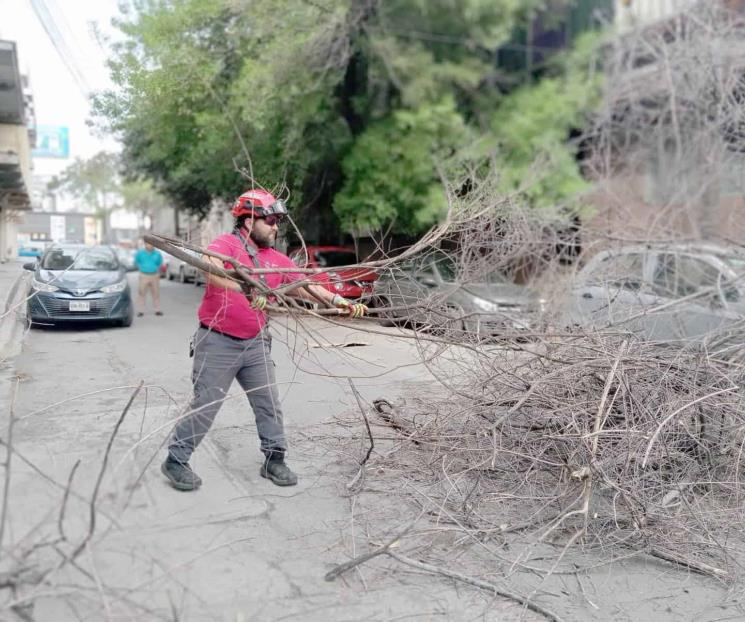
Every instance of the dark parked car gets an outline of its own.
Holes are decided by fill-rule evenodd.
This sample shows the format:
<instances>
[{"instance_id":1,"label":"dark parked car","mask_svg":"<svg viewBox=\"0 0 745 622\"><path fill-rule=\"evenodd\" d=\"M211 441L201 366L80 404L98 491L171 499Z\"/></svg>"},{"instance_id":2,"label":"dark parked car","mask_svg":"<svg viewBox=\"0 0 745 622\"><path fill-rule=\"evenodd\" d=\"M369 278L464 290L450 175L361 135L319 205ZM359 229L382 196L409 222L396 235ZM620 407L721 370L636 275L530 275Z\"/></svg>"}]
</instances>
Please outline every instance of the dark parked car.
<instances>
[{"instance_id":1,"label":"dark parked car","mask_svg":"<svg viewBox=\"0 0 745 622\"><path fill-rule=\"evenodd\" d=\"M483 276L476 282L458 282L457 267L451 257L440 251L433 251L404 262L382 275L374 284L372 302L376 308L400 308L381 316L385 323L408 322L436 330L448 329L467 332L485 337L530 329L543 309L543 303L536 292L525 286L508 282L502 274L495 272Z\"/></svg>"},{"instance_id":2,"label":"dark parked car","mask_svg":"<svg viewBox=\"0 0 745 622\"><path fill-rule=\"evenodd\" d=\"M27 306L27 317L31 324L52 325L69 321L104 321L124 326L131 325L134 313L132 298L124 266L119 261L113 249L108 246L54 245L47 249L39 262L24 264L24 268L34 272Z\"/></svg>"},{"instance_id":3,"label":"dark parked car","mask_svg":"<svg viewBox=\"0 0 745 622\"><path fill-rule=\"evenodd\" d=\"M570 321L579 325L600 328L612 327L635 332L648 340L668 342L697 340L723 330L745 318L745 256L736 248L706 244L653 245L604 251L593 257L574 279L571 290Z\"/></svg>"}]
</instances>

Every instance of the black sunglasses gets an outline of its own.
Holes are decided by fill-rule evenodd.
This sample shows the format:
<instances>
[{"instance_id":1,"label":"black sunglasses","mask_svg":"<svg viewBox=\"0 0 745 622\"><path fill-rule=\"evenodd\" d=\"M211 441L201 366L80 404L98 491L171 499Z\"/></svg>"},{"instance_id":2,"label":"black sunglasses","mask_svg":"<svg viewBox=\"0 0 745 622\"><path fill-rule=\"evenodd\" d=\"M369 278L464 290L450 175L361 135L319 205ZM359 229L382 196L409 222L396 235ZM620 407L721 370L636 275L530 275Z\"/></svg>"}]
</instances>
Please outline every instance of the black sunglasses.
<instances>
[{"instance_id":1,"label":"black sunglasses","mask_svg":"<svg viewBox=\"0 0 745 622\"><path fill-rule=\"evenodd\" d=\"M283 221L283 216L279 215L269 215L262 218L269 227L281 224Z\"/></svg>"}]
</instances>

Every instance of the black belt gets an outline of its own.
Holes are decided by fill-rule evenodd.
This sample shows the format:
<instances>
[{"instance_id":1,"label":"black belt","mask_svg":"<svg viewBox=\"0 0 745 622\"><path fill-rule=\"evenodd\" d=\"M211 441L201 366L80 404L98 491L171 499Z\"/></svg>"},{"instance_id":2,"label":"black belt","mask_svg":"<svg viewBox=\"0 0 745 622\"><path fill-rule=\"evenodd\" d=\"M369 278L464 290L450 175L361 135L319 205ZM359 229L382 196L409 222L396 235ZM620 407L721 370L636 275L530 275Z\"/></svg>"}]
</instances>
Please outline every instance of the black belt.
<instances>
[{"instance_id":1,"label":"black belt","mask_svg":"<svg viewBox=\"0 0 745 622\"><path fill-rule=\"evenodd\" d=\"M218 330L212 327L206 325L200 322L200 327L206 330L219 334L228 338L232 340L241 342L246 341L253 338L242 338L234 336Z\"/></svg>"}]
</instances>

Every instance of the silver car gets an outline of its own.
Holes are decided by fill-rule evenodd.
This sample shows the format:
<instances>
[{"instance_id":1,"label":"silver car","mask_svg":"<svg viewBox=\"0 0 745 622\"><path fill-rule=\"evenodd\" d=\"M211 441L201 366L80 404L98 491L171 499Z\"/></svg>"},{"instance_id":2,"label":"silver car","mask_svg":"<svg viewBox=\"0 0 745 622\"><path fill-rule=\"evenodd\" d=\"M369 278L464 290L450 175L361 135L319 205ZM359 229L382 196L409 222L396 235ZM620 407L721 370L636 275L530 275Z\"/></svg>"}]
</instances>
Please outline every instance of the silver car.
<instances>
[{"instance_id":1,"label":"silver car","mask_svg":"<svg viewBox=\"0 0 745 622\"><path fill-rule=\"evenodd\" d=\"M172 280L176 279L183 283L194 281L196 279L198 271L196 267L174 256L168 257L166 272L168 280ZM200 254L194 251L186 250L187 253L199 259Z\"/></svg>"},{"instance_id":2,"label":"silver car","mask_svg":"<svg viewBox=\"0 0 745 622\"><path fill-rule=\"evenodd\" d=\"M542 304L537 293L524 286L510 283L499 273L490 273L474 282L463 282L457 276L457 267L452 258L440 251L435 251L398 265L394 268L383 273L374 284L371 304L375 307L391 309L380 317L384 323L412 323L437 332L447 329L485 336L526 330L531 327L535 313L539 311Z\"/></svg>"},{"instance_id":3,"label":"silver car","mask_svg":"<svg viewBox=\"0 0 745 622\"><path fill-rule=\"evenodd\" d=\"M604 251L592 258L573 280L570 301L570 321L583 326L634 331L647 340L670 342L698 339L726 328L741 320L745 311L745 255L730 247L699 244L633 247Z\"/></svg>"}]
</instances>

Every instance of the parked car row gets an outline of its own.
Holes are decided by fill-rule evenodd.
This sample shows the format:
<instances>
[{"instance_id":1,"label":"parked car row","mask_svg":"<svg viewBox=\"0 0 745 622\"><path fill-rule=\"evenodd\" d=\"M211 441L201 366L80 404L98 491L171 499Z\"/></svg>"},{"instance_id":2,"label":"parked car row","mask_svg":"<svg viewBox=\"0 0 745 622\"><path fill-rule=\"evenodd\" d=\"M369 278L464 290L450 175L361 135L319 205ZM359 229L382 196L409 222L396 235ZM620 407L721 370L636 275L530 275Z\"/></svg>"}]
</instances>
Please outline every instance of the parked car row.
<instances>
[{"instance_id":1,"label":"parked car row","mask_svg":"<svg viewBox=\"0 0 745 622\"><path fill-rule=\"evenodd\" d=\"M557 326L579 326L594 329L612 328L631 331L646 339L669 342L699 339L745 319L745 254L735 248L708 244L674 245L629 246L596 254L569 281L567 287L569 303L565 312L551 321ZM353 248L340 246L308 246L291 252L289 256L299 267L323 269L311 278L330 291L387 311L379 316L383 323L413 324L433 329L454 328L482 335L531 330L543 316L546 304L535 290L509 282L498 272L484 275L475 282L460 282L454 260L443 251L430 251L382 271L356 267L357 257ZM170 258L167 278L202 283L205 275L186 262Z\"/></svg>"},{"instance_id":2,"label":"parked car row","mask_svg":"<svg viewBox=\"0 0 745 622\"><path fill-rule=\"evenodd\" d=\"M352 300L360 300L372 306L391 310L379 316L384 324L416 324L434 331L451 328L483 334L492 334L532 328L532 318L541 310L542 302L537 294L527 287L510 283L499 273L488 274L483 281L464 285L457 282L455 263L442 250L424 254L389 270L379 271L354 266L358 263L354 249L341 246L307 246L290 252L289 257L298 267L322 269L310 278L330 291ZM204 274L196 269L194 277L185 268L184 261L170 259L169 266L169 279L178 274L182 283L193 278L197 284L204 281Z\"/></svg>"}]
</instances>

